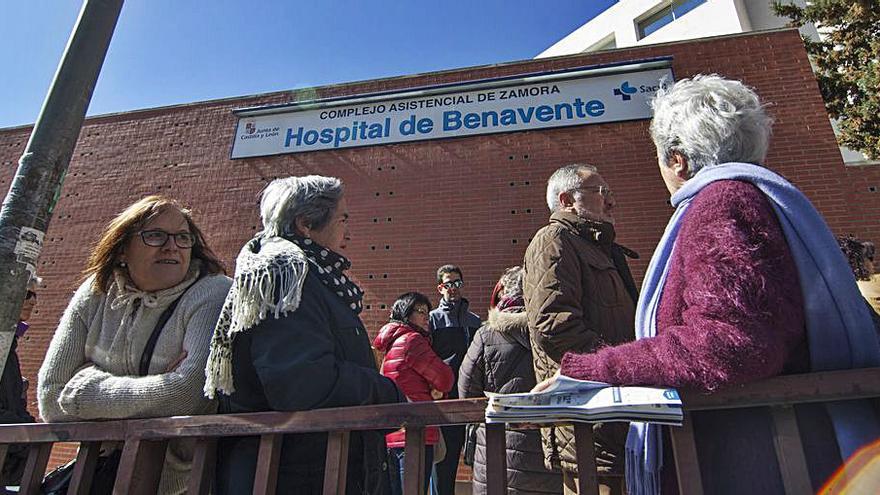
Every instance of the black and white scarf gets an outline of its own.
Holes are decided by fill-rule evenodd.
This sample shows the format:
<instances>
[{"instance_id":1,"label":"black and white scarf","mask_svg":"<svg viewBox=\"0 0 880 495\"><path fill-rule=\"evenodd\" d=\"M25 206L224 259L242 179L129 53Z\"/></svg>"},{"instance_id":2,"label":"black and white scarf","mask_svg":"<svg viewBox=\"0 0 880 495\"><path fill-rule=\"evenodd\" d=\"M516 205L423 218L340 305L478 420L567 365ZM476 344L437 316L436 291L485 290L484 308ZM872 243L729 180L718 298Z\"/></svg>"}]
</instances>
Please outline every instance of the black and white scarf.
<instances>
[{"instance_id":1,"label":"black and white scarf","mask_svg":"<svg viewBox=\"0 0 880 495\"><path fill-rule=\"evenodd\" d=\"M316 276L357 314L362 310L363 291L342 272L350 268L350 261L332 250L324 248L308 238L290 235L282 237L259 233L243 247L238 256L232 286L226 298L212 338L210 353L205 371L206 379L204 390L206 397L214 398L217 389L227 395L234 393L232 373L232 345L236 335L255 326L271 314L275 319L280 318L297 309L301 300L303 284L311 266Z\"/></svg>"},{"instance_id":2,"label":"black and white scarf","mask_svg":"<svg viewBox=\"0 0 880 495\"><path fill-rule=\"evenodd\" d=\"M350 268L351 262L345 257L334 251L319 245L311 239L288 233L285 238L302 249L308 259L316 270L316 274L323 284L344 301L348 307L358 315L362 310L363 291L351 280L343 272Z\"/></svg>"}]
</instances>

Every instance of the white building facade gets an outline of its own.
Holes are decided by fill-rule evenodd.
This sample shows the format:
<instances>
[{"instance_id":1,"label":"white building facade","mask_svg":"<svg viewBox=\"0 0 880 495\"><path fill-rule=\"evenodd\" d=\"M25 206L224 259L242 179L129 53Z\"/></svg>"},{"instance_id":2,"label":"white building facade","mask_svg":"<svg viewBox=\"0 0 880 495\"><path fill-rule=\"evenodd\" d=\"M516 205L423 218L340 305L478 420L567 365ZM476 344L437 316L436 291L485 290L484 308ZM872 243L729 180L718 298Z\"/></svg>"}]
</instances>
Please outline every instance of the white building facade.
<instances>
[{"instance_id":1,"label":"white building facade","mask_svg":"<svg viewBox=\"0 0 880 495\"><path fill-rule=\"evenodd\" d=\"M770 0L620 0L606 10L539 54L534 58L541 58L692 39L785 27L789 21L774 14ZM841 146L841 154L845 163L852 166L876 164L880 162L869 160L862 154ZM810 24L800 28L802 34L815 39L821 36L814 25ZM804 0L789 0L789 2L804 6Z\"/></svg>"},{"instance_id":2,"label":"white building facade","mask_svg":"<svg viewBox=\"0 0 880 495\"><path fill-rule=\"evenodd\" d=\"M770 0L621 0L535 57L540 58L649 44L668 42L784 27L787 23L786 19L775 16L770 5ZM808 26L801 31L808 36L818 36L815 27Z\"/></svg>"}]
</instances>

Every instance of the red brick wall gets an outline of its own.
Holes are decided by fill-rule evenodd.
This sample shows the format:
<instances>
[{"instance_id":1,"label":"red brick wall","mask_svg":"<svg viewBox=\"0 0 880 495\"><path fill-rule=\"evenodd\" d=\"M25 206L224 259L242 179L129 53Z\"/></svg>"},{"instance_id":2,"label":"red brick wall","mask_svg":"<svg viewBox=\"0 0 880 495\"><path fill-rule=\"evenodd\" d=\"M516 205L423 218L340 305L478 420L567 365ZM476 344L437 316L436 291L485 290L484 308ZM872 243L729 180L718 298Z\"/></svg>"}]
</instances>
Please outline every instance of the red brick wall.
<instances>
[{"instance_id":1,"label":"red brick wall","mask_svg":"<svg viewBox=\"0 0 880 495\"><path fill-rule=\"evenodd\" d=\"M597 165L616 193L619 241L643 254L633 267L639 278L671 212L645 121L594 125L229 161L228 157L234 126L233 108L292 101L297 93L281 93L142 111L89 119L83 128L38 266L44 282L27 340L19 346L23 372L33 382L61 312L75 288L88 252L105 223L128 204L148 193L164 193L193 206L197 221L230 270L237 250L260 227L256 206L261 189L274 177L317 173L342 177L346 182L353 240L344 253L353 260L352 274L367 292L363 319L372 333L386 320L389 305L400 292L421 290L436 301L434 270L443 263L457 263L464 269L465 292L477 314L485 315L489 292L504 267L518 264L533 232L548 219L544 196L547 176L561 164L588 162ZM813 200L834 230L880 241L879 204L874 187L880 187L880 167L844 168L805 52L795 30L726 37L450 71L318 88L321 98L672 55L675 78L711 72L742 80L759 91L777 120L767 165L793 180ZM0 187L7 189L30 128L0 130ZM36 414L33 386L29 403Z\"/></svg>"}]
</instances>

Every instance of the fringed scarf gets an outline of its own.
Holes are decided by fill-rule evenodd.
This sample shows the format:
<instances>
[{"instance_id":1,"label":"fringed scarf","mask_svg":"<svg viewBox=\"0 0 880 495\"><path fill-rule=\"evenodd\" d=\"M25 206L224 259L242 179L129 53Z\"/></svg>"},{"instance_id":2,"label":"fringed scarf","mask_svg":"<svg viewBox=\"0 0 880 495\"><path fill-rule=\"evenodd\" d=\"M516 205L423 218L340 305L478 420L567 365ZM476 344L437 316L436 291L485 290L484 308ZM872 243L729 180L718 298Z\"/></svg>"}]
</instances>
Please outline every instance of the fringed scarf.
<instances>
[{"instance_id":1,"label":"fringed scarf","mask_svg":"<svg viewBox=\"0 0 880 495\"><path fill-rule=\"evenodd\" d=\"M310 239L289 235L285 237L271 236L260 233L243 247L236 260L236 267L232 286L226 298L212 338L210 354L207 362L204 392L206 397L214 399L216 389L229 396L235 391L232 374L232 345L237 334L255 326L270 315L278 319L297 309L300 304L303 284L311 266L316 276L355 312L361 312L363 291L344 275L343 271L350 267L350 262L344 257L315 243Z\"/></svg>"},{"instance_id":2,"label":"fringed scarf","mask_svg":"<svg viewBox=\"0 0 880 495\"><path fill-rule=\"evenodd\" d=\"M351 263L347 258L329 249L323 247L309 239L292 234L287 234L286 239L300 247L315 269L317 275L321 282L345 302L348 307L358 315L362 310L363 291L342 272L349 270Z\"/></svg>"}]
</instances>

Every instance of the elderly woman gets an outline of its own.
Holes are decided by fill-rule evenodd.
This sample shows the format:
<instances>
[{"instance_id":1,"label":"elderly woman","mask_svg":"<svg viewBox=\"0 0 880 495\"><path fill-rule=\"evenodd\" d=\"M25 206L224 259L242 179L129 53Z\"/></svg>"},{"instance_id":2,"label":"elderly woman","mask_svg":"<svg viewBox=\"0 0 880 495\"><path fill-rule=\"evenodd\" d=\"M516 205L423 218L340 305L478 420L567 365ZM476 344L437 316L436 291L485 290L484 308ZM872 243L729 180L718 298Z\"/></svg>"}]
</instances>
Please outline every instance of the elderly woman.
<instances>
[{"instance_id":1,"label":"elderly woman","mask_svg":"<svg viewBox=\"0 0 880 495\"><path fill-rule=\"evenodd\" d=\"M496 285L491 297L488 321L476 333L462 364L458 385L460 398L484 397L485 392L508 393L527 392L537 383L533 366L527 314L523 297L523 269L518 266L507 269ZM518 430L508 429L506 433L506 461L508 485L508 493L520 495L558 494L563 492L562 473L546 470L539 430ZM480 495L487 493L487 484L485 441L485 428L481 424L477 431L473 470L473 494Z\"/></svg>"},{"instance_id":2,"label":"elderly woman","mask_svg":"<svg viewBox=\"0 0 880 495\"><path fill-rule=\"evenodd\" d=\"M743 84L716 76L695 76L659 93L653 103L655 113L650 129L658 153L660 173L670 193L675 210L647 269L636 314L636 341L585 355L567 354L562 361L562 375L625 385L673 386L709 391L787 373L876 366L880 363L880 349L867 308L860 297L852 274L825 222L806 197L782 177L763 167L772 123L757 95ZM769 412L761 407L695 414L693 420L705 493L784 493L778 462L774 454ZM796 408L814 490L818 488L847 456L880 434L873 409L858 401ZM632 424L627 444L627 484L632 493L658 493L663 460L660 428L650 425Z\"/></svg>"},{"instance_id":3,"label":"elderly woman","mask_svg":"<svg viewBox=\"0 0 880 495\"><path fill-rule=\"evenodd\" d=\"M204 370L212 331L230 284L219 261L206 244L189 211L174 201L160 196L149 196L131 205L110 222L93 251L85 271L86 278L72 298L53 337L38 376L39 411L44 421L53 422L156 417L213 413L217 405L203 396ZM173 441L166 459L158 493L185 493L193 446L184 441Z\"/></svg>"},{"instance_id":4,"label":"elderly woman","mask_svg":"<svg viewBox=\"0 0 880 495\"><path fill-rule=\"evenodd\" d=\"M341 180L318 175L274 180L264 191L260 207L264 229L243 247L237 259L234 282L216 328L207 369L206 395L221 391L221 412L296 411L335 407L402 402L406 400L392 380L378 373L366 330L358 315L362 308L362 291L345 273L351 262L340 253L348 237L348 210ZM277 493L309 494L322 492L327 434L288 434L282 443ZM367 431L351 434L346 494L385 493L389 482L383 433ZM252 492L258 449L258 438L226 438L220 442L217 476L219 493L239 494Z\"/></svg>"}]
</instances>

